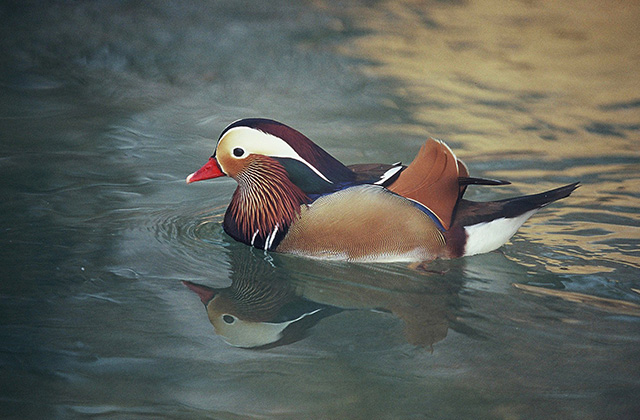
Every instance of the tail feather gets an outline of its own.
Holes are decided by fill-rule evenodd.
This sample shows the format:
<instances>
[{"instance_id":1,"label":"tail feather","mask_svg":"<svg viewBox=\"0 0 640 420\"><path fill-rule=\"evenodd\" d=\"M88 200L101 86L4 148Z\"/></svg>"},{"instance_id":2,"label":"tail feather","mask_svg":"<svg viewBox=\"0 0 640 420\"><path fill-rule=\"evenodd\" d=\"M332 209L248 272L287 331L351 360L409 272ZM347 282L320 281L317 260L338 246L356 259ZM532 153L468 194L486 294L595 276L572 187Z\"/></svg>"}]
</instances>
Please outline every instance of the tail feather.
<instances>
[{"instance_id":1,"label":"tail feather","mask_svg":"<svg viewBox=\"0 0 640 420\"><path fill-rule=\"evenodd\" d=\"M455 247L459 255L473 255L492 251L500 247L510 239L525 221L543 207L553 202L568 197L580 184L574 183L541 193L502 200L482 203L465 200L460 200L456 213L450 237L460 245ZM461 238L453 232L464 233L462 242L453 238Z\"/></svg>"},{"instance_id":2,"label":"tail feather","mask_svg":"<svg viewBox=\"0 0 640 420\"><path fill-rule=\"evenodd\" d=\"M542 207L550 203L567 197L576 189L580 186L580 181L551 190L536 194L518 197L509 199L501 200L498 202L511 202L518 201L527 202L538 207Z\"/></svg>"},{"instance_id":3,"label":"tail feather","mask_svg":"<svg viewBox=\"0 0 640 420\"><path fill-rule=\"evenodd\" d=\"M530 211L539 209L555 201L568 197L575 189L579 187L580 183L576 182L568 185L544 192L536 194L523 196L490 202L476 202L462 199L458 204L453 225L464 226L468 226L491 221L500 218L515 218Z\"/></svg>"},{"instance_id":4,"label":"tail feather","mask_svg":"<svg viewBox=\"0 0 640 420\"><path fill-rule=\"evenodd\" d=\"M502 180L471 177L459 177L458 180L459 185L463 186L472 185L488 185L495 186L508 185L512 182Z\"/></svg>"}]
</instances>

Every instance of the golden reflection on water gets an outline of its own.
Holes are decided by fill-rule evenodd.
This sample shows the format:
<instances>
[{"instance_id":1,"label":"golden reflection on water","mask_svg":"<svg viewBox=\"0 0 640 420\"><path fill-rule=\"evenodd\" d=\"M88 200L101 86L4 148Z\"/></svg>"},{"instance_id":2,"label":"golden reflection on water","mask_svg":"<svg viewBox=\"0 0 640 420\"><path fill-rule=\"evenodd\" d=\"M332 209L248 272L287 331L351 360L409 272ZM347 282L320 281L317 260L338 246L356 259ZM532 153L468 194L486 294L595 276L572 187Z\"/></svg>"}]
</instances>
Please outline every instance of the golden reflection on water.
<instances>
[{"instance_id":1,"label":"golden reflection on water","mask_svg":"<svg viewBox=\"0 0 640 420\"><path fill-rule=\"evenodd\" d=\"M534 267L531 260L551 272L561 274L583 274L610 273L615 271L615 267L603 265L603 263L623 263L636 268L640 268L640 259L621 252L614 242L610 243L601 243L603 236L598 235L596 240L591 236L583 236L574 234L564 226L557 226L545 224L530 224L523 227L519 233L519 237L531 243L537 243L555 251L543 255L527 254L526 259L511 253L508 258L525 266ZM590 222L586 223L575 223L579 229L600 229L609 231L605 236L607 241L623 240L629 237L624 226L615 226Z\"/></svg>"},{"instance_id":2,"label":"golden reflection on water","mask_svg":"<svg viewBox=\"0 0 640 420\"><path fill-rule=\"evenodd\" d=\"M640 2L576 1L556 2L552 1L500 2L485 0L455 4L427 1L406 0L377 2L374 7L359 7L350 13L367 34L357 38L341 52L375 62L366 70L376 75L402 81L394 93L403 102L402 109L410 114L416 126L406 128L407 132L434 136L465 143L460 156L511 152L536 153L551 159L581 156L618 155L640 155L638 148L639 127L637 103L640 97L640 45L638 34L640 18ZM389 127L390 132L397 132L397 127Z\"/></svg>"},{"instance_id":3,"label":"golden reflection on water","mask_svg":"<svg viewBox=\"0 0 640 420\"><path fill-rule=\"evenodd\" d=\"M524 170L502 171L492 171L492 176L507 179L541 180L547 177L567 177L575 179L584 179L595 173L599 178L598 183L584 184L569 198L556 205L552 204L536 215L520 229L516 238L522 238L532 243L539 243L548 248L554 250L553 255L549 253L542 255L530 254L523 258L513 255L508 257L524 265L532 266L532 260L552 272L567 274L584 274L609 273L615 270L611 264L622 263L635 268L640 268L640 259L637 246L640 242L640 227L637 222L637 213L640 206L640 178L633 175L639 173L636 165L602 164L601 165L575 166L561 171L547 168ZM523 193L533 193L558 186L552 183L539 181L534 184L517 183Z\"/></svg>"}]
</instances>

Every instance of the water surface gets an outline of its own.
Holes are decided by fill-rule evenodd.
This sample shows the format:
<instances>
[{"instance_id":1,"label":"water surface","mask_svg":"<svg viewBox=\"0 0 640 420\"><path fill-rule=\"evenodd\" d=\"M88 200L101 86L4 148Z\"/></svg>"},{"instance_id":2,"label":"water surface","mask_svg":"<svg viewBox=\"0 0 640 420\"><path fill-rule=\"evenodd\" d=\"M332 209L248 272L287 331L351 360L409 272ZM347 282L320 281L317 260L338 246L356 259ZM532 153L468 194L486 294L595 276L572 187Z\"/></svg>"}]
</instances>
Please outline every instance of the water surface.
<instances>
[{"instance_id":1,"label":"water surface","mask_svg":"<svg viewBox=\"0 0 640 420\"><path fill-rule=\"evenodd\" d=\"M0 337L0 413L3 418L349 418L632 419L640 412L640 331L637 312L640 301L640 91L638 26L640 7L631 3L591 2L429 2L405 0L366 2L195 2L7 2L0 7L0 124L1 228ZM220 228L221 216L236 185L230 178L186 186L183 179L208 159L220 131L234 119L252 116L275 118L297 128L345 163L410 161L427 135L445 140L477 176L509 179L510 187L469 189L468 198L484 201L540 191L576 181L583 184L570 198L555 204L533 217L506 246L490 254L410 268L403 264L377 265L320 262L263 253L233 242ZM261 350L236 349L214 333L199 297L182 284L183 280L230 291L239 281L282 285L289 300L327 310L289 340ZM263 314L251 313L257 323Z\"/></svg>"}]
</instances>

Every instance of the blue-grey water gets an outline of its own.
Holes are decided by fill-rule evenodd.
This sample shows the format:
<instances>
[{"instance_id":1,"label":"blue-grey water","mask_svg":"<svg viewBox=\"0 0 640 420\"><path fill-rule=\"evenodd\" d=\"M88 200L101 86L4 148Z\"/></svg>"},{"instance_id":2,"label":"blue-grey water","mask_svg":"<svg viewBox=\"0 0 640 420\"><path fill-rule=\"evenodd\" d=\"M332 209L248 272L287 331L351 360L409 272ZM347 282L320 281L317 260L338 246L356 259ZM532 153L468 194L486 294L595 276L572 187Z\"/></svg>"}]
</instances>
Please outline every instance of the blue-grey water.
<instances>
[{"instance_id":1,"label":"blue-grey water","mask_svg":"<svg viewBox=\"0 0 640 420\"><path fill-rule=\"evenodd\" d=\"M282 1L262 2L4 1L0 8L0 417L9 419L92 418L465 419L636 419L640 410L640 9L638 2L562 1ZM186 186L183 179L206 161L221 130L235 119L254 116L273 118L294 126L345 163L411 161L426 136L444 139L475 175L512 180L511 186L469 188L468 197L479 201L537 192L579 180L583 184L571 197L546 208L528 222L506 246L490 254L414 267L320 262L263 253L234 242L221 231L221 216L236 185L230 178ZM180 282L185 280L219 289L249 281L285 285L295 299L333 309L289 342L256 351L233 347L215 334L199 297Z\"/></svg>"}]
</instances>

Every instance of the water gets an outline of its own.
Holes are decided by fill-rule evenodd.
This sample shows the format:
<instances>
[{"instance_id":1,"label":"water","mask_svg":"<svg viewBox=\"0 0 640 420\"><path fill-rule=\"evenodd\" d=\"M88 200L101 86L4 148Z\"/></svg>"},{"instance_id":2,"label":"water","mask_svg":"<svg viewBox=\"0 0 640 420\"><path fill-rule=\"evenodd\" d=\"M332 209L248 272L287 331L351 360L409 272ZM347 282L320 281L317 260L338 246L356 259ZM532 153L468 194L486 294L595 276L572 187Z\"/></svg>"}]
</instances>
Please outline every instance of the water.
<instances>
[{"instance_id":1,"label":"water","mask_svg":"<svg viewBox=\"0 0 640 420\"><path fill-rule=\"evenodd\" d=\"M355 2L216 2L95 2L6 2L0 7L2 62L0 68L1 280L0 285L0 415L4 418L351 418L632 419L640 412L640 331L636 305L640 305L639 254L640 162L639 8L635 3L565 2L425 2L403 1ZM298 128L345 163L410 161L427 135L445 139L476 175L510 179L511 187L469 189L470 199L487 200L535 192L579 180L584 184L572 196L534 216L499 252L411 269L404 264L370 265L316 262L258 252L231 241L220 229L221 216L236 185L228 179L185 186L184 177L205 162L220 131L231 121L248 115L274 118ZM214 334L201 301L180 280L226 289L242 284L278 284L290 300L327 310L285 343L260 350L238 349ZM624 303L541 295L517 288L516 284L610 299Z\"/></svg>"}]
</instances>

